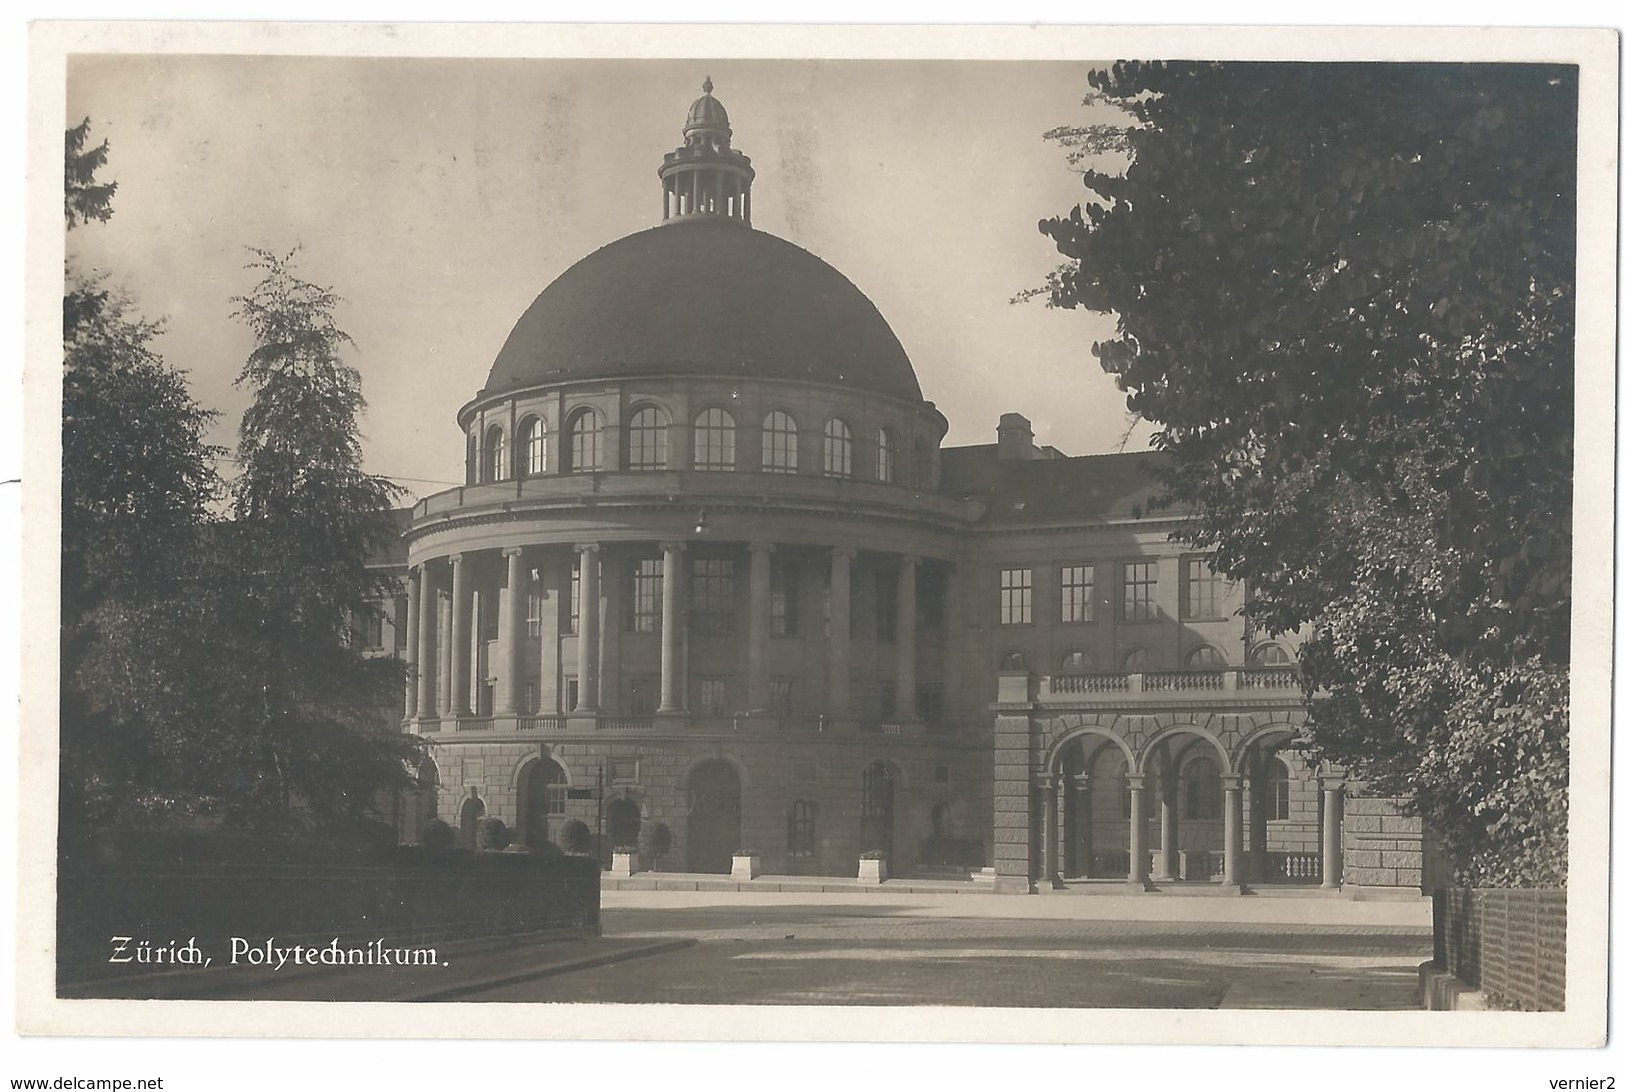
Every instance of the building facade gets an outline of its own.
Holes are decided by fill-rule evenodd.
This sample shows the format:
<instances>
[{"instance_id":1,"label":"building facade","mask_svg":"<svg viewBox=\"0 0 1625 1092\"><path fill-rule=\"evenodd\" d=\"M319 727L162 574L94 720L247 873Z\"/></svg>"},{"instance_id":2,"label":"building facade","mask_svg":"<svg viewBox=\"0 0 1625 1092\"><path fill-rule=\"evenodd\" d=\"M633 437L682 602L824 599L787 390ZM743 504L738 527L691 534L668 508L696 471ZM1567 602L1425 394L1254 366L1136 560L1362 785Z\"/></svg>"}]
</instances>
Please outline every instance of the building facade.
<instances>
[{"instance_id":1,"label":"building facade","mask_svg":"<svg viewBox=\"0 0 1625 1092\"><path fill-rule=\"evenodd\" d=\"M1342 779L1309 768L1289 745L1303 722L1293 642L1250 635L1237 614L1243 594L1169 539L1178 519L1150 512L1152 455L1068 456L1037 444L1024 417L1005 413L994 444L943 449L947 420L924 395L903 346L861 290L811 253L751 227L753 172L708 81L659 172L661 222L588 255L544 290L513 328L483 387L456 415L466 439L465 485L420 500L403 527L402 596L369 638L410 665L402 726L433 744L420 795L400 819L407 841L436 816L472 839L479 818L501 818L521 845L576 844L603 824L602 848L636 846L663 871L727 872L735 852L755 853L768 873L854 876L860 854L886 854L893 875L968 870L1019 892L1094 880L1420 884L1421 836L1388 802L1348 800Z\"/></svg>"}]
</instances>

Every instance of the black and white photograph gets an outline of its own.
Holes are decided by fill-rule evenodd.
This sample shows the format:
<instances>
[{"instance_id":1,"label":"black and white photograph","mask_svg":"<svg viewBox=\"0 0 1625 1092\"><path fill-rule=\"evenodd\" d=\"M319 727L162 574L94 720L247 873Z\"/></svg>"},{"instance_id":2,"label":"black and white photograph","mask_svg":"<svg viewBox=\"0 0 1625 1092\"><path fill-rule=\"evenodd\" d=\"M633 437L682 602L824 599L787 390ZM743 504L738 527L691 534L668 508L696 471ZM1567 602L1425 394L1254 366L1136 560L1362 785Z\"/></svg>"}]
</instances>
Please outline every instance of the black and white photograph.
<instances>
[{"instance_id":1,"label":"black and white photograph","mask_svg":"<svg viewBox=\"0 0 1625 1092\"><path fill-rule=\"evenodd\" d=\"M56 23L33 28L25 491L24 651L16 1023L26 1035L1593 1048L1607 1042L1619 38L1611 31L1297 33L1186 28L533 27Z\"/></svg>"}]
</instances>

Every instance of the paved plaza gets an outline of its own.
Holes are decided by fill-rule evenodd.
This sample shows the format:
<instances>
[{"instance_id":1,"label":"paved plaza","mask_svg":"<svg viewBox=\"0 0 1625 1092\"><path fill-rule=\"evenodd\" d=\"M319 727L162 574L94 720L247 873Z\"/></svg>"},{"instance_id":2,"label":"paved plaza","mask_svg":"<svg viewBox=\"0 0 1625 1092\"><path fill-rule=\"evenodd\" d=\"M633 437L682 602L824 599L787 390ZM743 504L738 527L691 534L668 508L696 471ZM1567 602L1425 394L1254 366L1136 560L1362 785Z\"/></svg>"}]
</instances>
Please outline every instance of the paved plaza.
<instances>
[{"instance_id":1,"label":"paved plaza","mask_svg":"<svg viewBox=\"0 0 1625 1092\"><path fill-rule=\"evenodd\" d=\"M933 1005L1080 1008L1250 1008L1412 1010L1417 1006L1417 966L1432 954L1424 903L1356 903L1341 899L946 896L842 894L605 891L604 936L617 941L692 938L696 944L589 970L534 978L464 995L465 1000L627 1003Z\"/></svg>"}]
</instances>

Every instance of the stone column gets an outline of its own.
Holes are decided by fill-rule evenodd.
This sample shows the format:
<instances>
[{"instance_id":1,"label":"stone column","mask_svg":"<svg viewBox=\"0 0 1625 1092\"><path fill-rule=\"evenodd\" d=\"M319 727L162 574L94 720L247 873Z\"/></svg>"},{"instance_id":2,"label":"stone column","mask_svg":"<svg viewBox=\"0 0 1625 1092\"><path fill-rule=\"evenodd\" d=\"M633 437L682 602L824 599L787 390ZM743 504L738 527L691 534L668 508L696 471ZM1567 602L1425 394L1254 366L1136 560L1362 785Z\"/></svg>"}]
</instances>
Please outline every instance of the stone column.
<instances>
[{"instance_id":1,"label":"stone column","mask_svg":"<svg viewBox=\"0 0 1625 1092\"><path fill-rule=\"evenodd\" d=\"M1179 796L1177 775L1170 771L1160 776L1161 800L1159 815L1160 825L1161 866L1155 878L1167 880L1177 879L1179 875L1178 862L1178 810Z\"/></svg>"},{"instance_id":2,"label":"stone column","mask_svg":"<svg viewBox=\"0 0 1625 1092\"><path fill-rule=\"evenodd\" d=\"M683 632L679 577L684 555L684 543L675 541L661 542L662 559L661 645L660 664L661 671L659 712L665 714L684 713L682 678L682 645L686 640Z\"/></svg>"},{"instance_id":3,"label":"stone column","mask_svg":"<svg viewBox=\"0 0 1625 1092\"><path fill-rule=\"evenodd\" d=\"M417 642L416 711L421 719L436 716L436 630L438 622L438 591L435 585L432 566L426 561L418 567L418 579L419 595L415 635Z\"/></svg>"},{"instance_id":4,"label":"stone column","mask_svg":"<svg viewBox=\"0 0 1625 1092\"><path fill-rule=\"evenodd\" d=\"M850 711L851 564L856 552L848 547L836 547L831 551L830 572L830 599L828 659L828 711L835 716L846 716Z\"/></svg>"},{"instance_id":5,"label":"stone column","mask_svg":"<svg viewBox=\"0 0 1625 1092\"><path fill-rule=\"evenodd\" d=\"M403 645L403 658L405 663L404 718L409 719L416 713L418 700L418 679L415 671L418 658L421 566L408 569L406 584L407 600L404 623L406 636Z\"/></svg>"},{"instance_id":6,"label":"stone column","mask_svg":"<svg viewBox=\"0 0 1625 1092\"><path fill-rule=\"evenodd\" d=\"M1343 880L1343 820L1345 785L1341 778L1321 778L1322 804L1322 887L1329 889L1341 888Z\"/></svg>"},{"instance_id":7,"label":"stone column","mask_svg":"<svg viewBox=\"0 0 1625 1092\"><path fill-rule=\"evenodd\" d=\"M1130 819L1128 884L1144 886L1148 877L1147 847L1148 837L1148 818L1146 804L1146 774L1131 774L1126 777L1130 794Z\"/></svg>"},{"instance_id":8,"label":"stone column","mask_svg":"<svg viewBox=\"0 0 1625 1092\"><path fill-rule=\"evenodd\" d=\"M452 714L453 703L452 662L455 658L452 640L452 599L448 591L437 592L436 680L437 704L441 718L449 718Z\"/></svg>"},{"instance_id":9,"label":"stone column","mask_svg":"<svg viewBox=\"0 0 1625 1092\"><path fill-rule=\"evenodd\" d=\"M1224 867L1223 885L1238 886L1243 882L1242 863L1242 807L1243 803L1242 778L1234 773L1221 776L1224 799Z\"/></svg>"},{"instance_id":10,"label":"stone column","mask_svg":"<svg viewBox=\"0 0 1625 1092\"><path fill-rule=\"evenodd\" d=\"M750 564L749 580L748 631L750 645L748 651L748 708L754 711L765 710L769 704L770 578L771 544L756 542L749 544Z\"/></svg>"},{"instance_id":11,"label":"stone column","mask_svg":"<svg viewBox=\"0 0 1625 1092\"><path fill-rule=\"evenodd\" d=\"M1078 864L1074 874L1084 877L1092 875L1092 831L1091 827L1092 799L1088 773L1079 773L1071 776L1073 795L1068 812L1072 822L1072 840Z\"/></svg>"},{"instance_id":12,"label":"stone column","mask_svg":"<svg viewBox=\"0 0 1625 1092\"><path fill-rule=\"evenodd\" d=\"M577 545L580 570L579 588L580 602L575 605L578 621L576 634L578 695L574 712L590 714L598 711L599 595L599 577L598 544Z\"/></svg>"},{"instance_id":13,"label":"stone column","mask_svg":"<svg viewBox=\"0 0 1625 1092\"><path fill-rule=\"evenodd\" d=\"M524 662L523 653L526 643L526 610L528 591L523 562L523 548L511 547L502 550L507 562L507 615L501 627L506 640L504 676L506 685L500 712L509 715L517 715L529 712L524 706Z\"/></svg>"},{"instance_id":14,"label":"stone column","mask_svg":"<svg viewBox=\"0 0 1625 1092\"><path fill-rule=\"evenodd\" d=\"M897 589L898 598L896 616L897 631L895 644L896 656L897 711L900 720L913 720L916 716L917 675L916 662L917 618L917 581L918 557L906 554L901 560Z\"/></svg>"},{"instance_id":15,"label":"stone column","mask_svg":"<svg viewBox=\"0 0 1625 1092\"><path fill-rule=\"evenodd\" d=\"M472 591L468 558L460 553L451 555L452 573L452 626L451 641L452 649L451 712L455 715L470 716L470 620L472 604Z\"/></svg>"},{"instance_id":16,"label":"stone column","mask_svg":"<svg viewBox=\"0 0 1625 1092\"><path fill-rule=\"evenodd\" d=\"M1039 806L1038 822L1036 831L1038 867L1034 883L1041 889L1052 886L1055 873L1054 863L1056 843L1056 822L1055 779L1052 774L1044 773L1035 777L1034 784Z\"/></svg>"}]
</instances>

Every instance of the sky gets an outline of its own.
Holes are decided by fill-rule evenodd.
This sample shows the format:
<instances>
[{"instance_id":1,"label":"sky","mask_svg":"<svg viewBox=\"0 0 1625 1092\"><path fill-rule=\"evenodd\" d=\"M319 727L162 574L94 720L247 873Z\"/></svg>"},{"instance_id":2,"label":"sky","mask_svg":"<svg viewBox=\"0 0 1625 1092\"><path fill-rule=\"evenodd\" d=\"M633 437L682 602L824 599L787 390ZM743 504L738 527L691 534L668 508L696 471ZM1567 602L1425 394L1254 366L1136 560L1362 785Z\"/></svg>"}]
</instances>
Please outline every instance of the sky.
<instances>
[{"instance_id":1,"label":"sky","mask_svg":"<svg viewBox=\"0 0 1625 1092\"><path fill-rule=\"evenodd\" d=\"M660 157L680 144L685 113L708 75L731 117L735 147L754 160L753 225L822 256L869 295L908 351L924 392L949 418L948 446L993 442L999 413L1017 411L1033 420L1037 440L1074 455L1119 449L1129 428L1123 396L1090 355L1091 343L1111 333L1110 318L1010 299L1041 282L1060 259L1036 222L1071 209L1085 192L1046 130L1083 121L1088 62L649 60L552 60L99 55L70 58L65 126L90 117L93 140L111 142L104 178L117 181L113 220L69 233L71 260L128 289L140 313L167 323L158 351L188 375L196 399L221 413L211 440L231 448L249 393L233 385L251 344L231 301L254 285L247 247L300 251L299 273L343 296L338 323L351 334L369 408L362 424L366 466L422 496L460 481L462 449L454 412L478 391L515 321L549 282L599 246L660 222ZM1128 434L1129 450L1147 446L1149 427Z\"/></svg>"}]
</instances>

